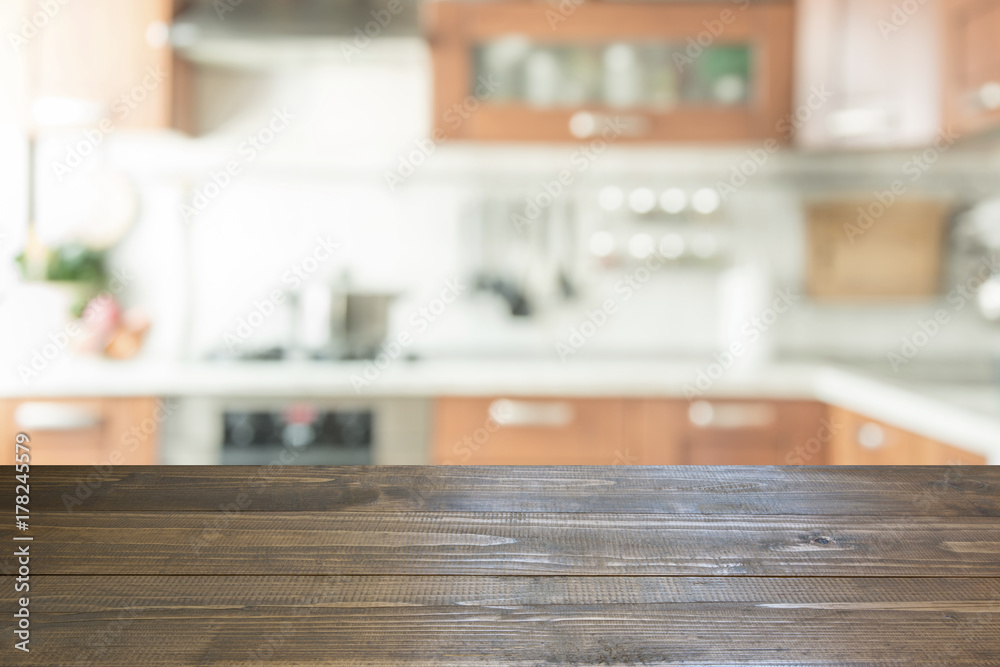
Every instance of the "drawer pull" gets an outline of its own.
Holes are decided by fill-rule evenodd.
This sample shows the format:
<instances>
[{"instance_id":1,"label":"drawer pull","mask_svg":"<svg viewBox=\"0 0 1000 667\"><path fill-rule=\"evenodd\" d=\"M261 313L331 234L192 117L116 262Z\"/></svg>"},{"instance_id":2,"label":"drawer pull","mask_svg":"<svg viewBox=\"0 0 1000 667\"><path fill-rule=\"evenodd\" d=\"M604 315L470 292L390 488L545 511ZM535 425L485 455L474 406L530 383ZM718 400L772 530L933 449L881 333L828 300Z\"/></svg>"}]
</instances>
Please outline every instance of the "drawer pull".
<instances>
[{"instance_id":1,"label":"drawer pull","mask_svg":"<svg viewBox=\"0 0 1000 667\"><path fill-rule=\"evenodd\" d=\"M859 428L857 435L857 441L861 446L871 450L876 450L882 448L885 443L885 432L880 426L874 423L866 423Z\"/></svg>"},{"instance_id":2,"label":"drawer pull","mask_svg":"<svg viewBox=\"0 0 1000 667\"><path fill-rule=\"evenodd\" d=\"M488 411L491 418L500 425L506 427L531 427L560 428L568 426L574 422L575 414L572 404L558 401L550 402L524 401L505 399L499 399L492 402Z\"/></svg>"},{"instance_id":3,"label":"drawer pull","mask_svg":"<svg viewBox=\"0 0 1000 667\"><path fill-rule=\"evenodd\" d=\"M689 419L692 424L701 428L728 429L763 428L773 425L776 420L776 411L773 406L765 403L713 403L706 401L696 401L690 405L688 413Z\"/></svg>"},{"instance_id":4,"label":"drawer pull","mask_svg":"<svg viewBox=\"0 0 1000 667\"><path fill-rule=\"evenodd\" d=\"M166 47L170 40L170 28L164 21L154 21L147 26L145 33L145 37L147 45L154 49L160 49Z\"/></svg>"},{"instance_id":5,"label":"drawer pull","mask_svg":"<svg viewBox=\"0 0 1000 667\"><path fill-rule=\"evenodd\" d=\"M980 103L986 110L994 111L1000 108L1000 82L996 81L991 81L981 86L978 93Z\"/></svg>"},{"instance_id":6,"label":"drawer pull","mask_svg":"<svg viewBox=\"0 0 1000 667\"><path fill-rule=\"evenodd\" d=\"M651 127L651 122L647 117L640 115L631 115L605 114L586 111L578 111L571 116L568 128L572 136L578 139L587 139L600 136L606 129L610 129L615 136L634 137L642 137L649 134Z\"/></svg>"},{"instance_id":7,"label":"drawer pull","mask_svg":"<svg viewBox=\"0 0 1000 667\"><path fill-rule=\"evenodd\" d=\"M28 431L59 431L82 430L99 427L103 422L103 417L99 411L88 406L45 402L24 402L16 408L14 417L18 429Z\"/></svg>"}]
</instances>

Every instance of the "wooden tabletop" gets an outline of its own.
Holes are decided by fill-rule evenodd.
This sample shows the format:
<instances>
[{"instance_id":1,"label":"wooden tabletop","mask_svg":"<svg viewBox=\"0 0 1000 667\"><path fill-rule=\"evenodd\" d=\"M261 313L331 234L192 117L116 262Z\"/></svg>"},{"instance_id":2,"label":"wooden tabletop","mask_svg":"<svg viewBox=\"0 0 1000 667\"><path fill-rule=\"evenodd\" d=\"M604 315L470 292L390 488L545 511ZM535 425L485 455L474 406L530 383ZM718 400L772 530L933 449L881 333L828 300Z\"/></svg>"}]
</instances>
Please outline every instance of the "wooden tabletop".
<instances>
[{"instance_id":1,"label":"wooden tabletop","mask_svg":"<svg viewBox=\"0 0 1000 667\"><path fill-rule=\"evenodd\" d=\"M1000 469L980 467L864 468L711 468L141 467L34 467L30 475L30 530L16 531L13 518L3 521L0 665L634 665L881 664L1000 665ZM14 650L14 612L21 596L30 598L30 653ZM30 593L17 593L15 546L30 544ZM15 495L14 468L6 466L0 483L9 508Z\"/></svg>"}]
</instances>

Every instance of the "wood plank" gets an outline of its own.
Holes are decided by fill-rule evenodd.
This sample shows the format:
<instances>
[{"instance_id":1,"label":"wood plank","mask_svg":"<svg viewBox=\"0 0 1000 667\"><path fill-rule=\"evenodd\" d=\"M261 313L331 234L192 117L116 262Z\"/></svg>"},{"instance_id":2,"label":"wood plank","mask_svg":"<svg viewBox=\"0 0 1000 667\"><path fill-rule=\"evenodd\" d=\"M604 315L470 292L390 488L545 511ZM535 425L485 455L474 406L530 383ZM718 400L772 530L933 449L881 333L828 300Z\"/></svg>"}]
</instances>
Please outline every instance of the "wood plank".
<instances>
[{"instance_id":1,"label":"wood plank","mask_svg":"<svg viewBox=\"0 0 1000 667\"><path fill-rule=\"evenodd\" d=\"M1000 647L1000 579L821 579L558 577L39 577L33 578L33 653L13 656L3 664L177 665L181 664L406 665L791 664L995 664ZM0 598L9 606L12 588L4 585ZM11 633L11 620L0 619L0 633Z\"/></svg>"},{"instance_id":2,"label":"wood plank","mask_svg":"<svg viewBox=\"0 0 1000 667\"><path fill-rule=\"evenodd\" d=\"M785 576L789 577L884 576L1000 576L1000 522L988 517L813 517L616 514L388 512L378 514L341 512L257 513L222 512L148 513L31 513L32 567L35 574L206 575L214 574L385 575L391 574L466 575ZM1 573L14 572L14 557L4 555Z\"/></svg>"},{"instance_id":3,"label":"wood plank","mask_svg":"<svg viewBox=\"0 0 1000 667\"><path fill-rule=\"evenodd\" d=\"M878 516L965 516L1000 517L1000 467L739 467L452 467L255 467L245 466L95 467L37 467L31 470L31 511L110 512L204 511L236 506L243 513L265 511L297 512L474 511L567 513L604 512L717 515ZM1 497L12 497L14 478L12 466L0 470Z\"/></svg>"}]
</instances>

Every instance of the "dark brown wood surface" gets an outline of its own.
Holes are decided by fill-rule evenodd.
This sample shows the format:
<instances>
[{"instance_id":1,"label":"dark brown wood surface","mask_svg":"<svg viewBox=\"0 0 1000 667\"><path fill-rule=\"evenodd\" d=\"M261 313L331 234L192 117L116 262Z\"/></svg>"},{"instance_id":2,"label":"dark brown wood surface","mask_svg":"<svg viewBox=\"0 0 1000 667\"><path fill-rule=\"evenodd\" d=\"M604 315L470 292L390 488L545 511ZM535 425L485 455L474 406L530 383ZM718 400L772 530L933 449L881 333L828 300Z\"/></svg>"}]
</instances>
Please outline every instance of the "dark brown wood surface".
<instances>
[{"instance_id":1,"label":"dark brown wood surface","mask_svg":"<svg viewBox=\"0 0 1000 667\"><path fill-rule=\"evenodd\" d=\"M1000 665L1000 472L995 468L474 468L38 467L31 471L31 531L31 589L31 654L13 650L14 571L12 519L3 523L1 665L672 665L881 664ZM14 468L4 467L0 488L10 505L14 495Z\"/></svg>"}]
</instances>

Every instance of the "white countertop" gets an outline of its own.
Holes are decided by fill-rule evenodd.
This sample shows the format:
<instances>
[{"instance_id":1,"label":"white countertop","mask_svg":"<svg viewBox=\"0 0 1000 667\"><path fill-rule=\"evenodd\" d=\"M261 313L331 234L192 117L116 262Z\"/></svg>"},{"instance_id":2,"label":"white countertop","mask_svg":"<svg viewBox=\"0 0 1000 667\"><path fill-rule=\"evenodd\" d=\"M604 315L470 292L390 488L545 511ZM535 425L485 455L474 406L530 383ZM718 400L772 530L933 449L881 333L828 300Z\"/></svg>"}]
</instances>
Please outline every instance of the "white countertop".
<instances>
[{"instance_id":1,"label":"white countertop","mask_svg":"<svg viewBox=\"0 0 1000 667\"><path fill-rule=\"evenodd\" d=\"M705 366L662 361L574 360L566 363L538 359L472 360L395 361L382 371L365 362L213 362L178 364L146 362L72 361L48 368L42 375L25 383L16 378L0 379L0 397L156 396L311 397L429 397L450 395L683 397ZM807 364L776 364L751 370L730 369L704 391L704 397L814 399L835 405L933 439L985 455L991 464L1000 464L1000 388L987 385L950 387L937 385L907 386L841 368Z\"/></svg>"}]
</instances>

